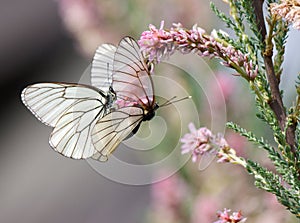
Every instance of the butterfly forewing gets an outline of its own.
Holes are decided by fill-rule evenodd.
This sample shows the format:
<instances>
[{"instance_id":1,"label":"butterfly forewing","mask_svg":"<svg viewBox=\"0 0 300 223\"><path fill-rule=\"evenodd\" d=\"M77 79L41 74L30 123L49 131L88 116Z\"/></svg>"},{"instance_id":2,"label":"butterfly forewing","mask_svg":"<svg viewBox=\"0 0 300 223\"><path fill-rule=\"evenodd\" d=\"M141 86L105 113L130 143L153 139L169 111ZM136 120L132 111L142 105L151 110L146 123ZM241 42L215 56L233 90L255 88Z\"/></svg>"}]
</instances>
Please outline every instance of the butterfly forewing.
<instances>
[{"instance_id":1,"label":"butterfly forewing","mask_svg":"<svg viewBox=\"0 0 300 223\"><path fill-rule=\"evenodd\" d=\"M113 66L113 89L115 90L118 99L123 100L145 104L148 106L152 106L154 102L153 90L153 86L149 71L144 58L140 51L139 47L135 40L130 37L124 37L120 42L117 48L115 55Z\"/></svg>"},{"instance_id":2,"label":"butterfly forewing","mask_svg":"<svg viewBox=\"0 0 300 223\"><path fill-rule=\"evenodd\" d=\"M59 83L42 83L29 86L22 91L22 99L24 103L37 118L44 123L54 127L53 131L51 134L49 142L53 149L68 157L78 159L91 157L96 152L91 141L91 131L98 119L106 114L107 99L104 93L90 86L73 84Z\"/></svg>"},{"instance_id":3,"label":"butterfly forewing","mask_svg":"<svg viewBox=\"0 0 300 223\"><path fill-rule=\"evenodd\" d=\"M106 161L108 156L113 152L116 148L132 131L137 125L139 125L143 118L143 109L136 107L124 107L119 109L108 114L102 118L98 120L92 132L92 140L94 145L97 152L92 158L102 161Z\"/></svg>"},{"instance_id":4,"label":"butterfly forewing","mask_svg":"<svg viewBox=\"0 0 300 223\"><path fill-rule=\"evenodd\" d=\"M145 114L154 114L156 108L153 93L153 84L148 67L138 45L135 40L130 37L125 37L120 41L115 54L113 65L112 85L118 100L117 106L118 108L97 121L92 133L92 141L95 147L98 152L92 157L101 161L106 161L108 157L124 139L135 133L137 129L145 117ZM145 120L150 120L150 116Z\"/></svg>"},{"instance_id":5,"label":"butterfly forewing","mask_svg":"<svg viewBox=\"0 0 300 223\"><path fill-rule=\"evenodd\" d=\"M95 54L92 62L91 73L91 81L92 85L105 92L108 92L110 87L112 83L112 79L113 65L114 57L116 50L116 46L115 46L111 44L102 44L102 45L98 47Z\"/></svg>"},{"instance_id":6,"label":"butterfly forewing","mask_svg":"<svg viewBox=\"0 0 300 223\"><path fill-rule=\"evenodd\" d=\"M65 90L68 85L57 83L41 83L35 84L27 87L23 91L21 95L23 102L32 113L42 122L47 125L54 127L58 119L65 111L71 104L75 102L75 99L70 99L68 100L64 98Z\"/></svg>"}]
</instances>

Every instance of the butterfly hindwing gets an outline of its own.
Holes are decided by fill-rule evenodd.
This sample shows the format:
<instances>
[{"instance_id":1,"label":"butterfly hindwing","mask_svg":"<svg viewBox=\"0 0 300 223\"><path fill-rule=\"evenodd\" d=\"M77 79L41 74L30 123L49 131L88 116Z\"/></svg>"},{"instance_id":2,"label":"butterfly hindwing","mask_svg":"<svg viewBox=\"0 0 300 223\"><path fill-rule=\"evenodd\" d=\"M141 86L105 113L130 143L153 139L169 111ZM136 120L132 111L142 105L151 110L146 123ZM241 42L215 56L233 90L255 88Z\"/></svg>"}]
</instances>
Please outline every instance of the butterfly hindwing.
<instances>
[{"instance_id":1,"label":"butterfly hindwing","mask_svg":"<svg viewBox=\"0 0 300 223\"><path fill-rule=\"evenodd\" d=\"M51 134L49 142L54 149L67 157L71 157L76 159L87 158L92 156L96 152L93 145L91 141L91 131L99 117L102 117L105 113L105 109L104 105L100 103L97 99L92 99L88 100L80 100L69 109L58 121L56 125Z\"/></svg>"},{"instance_id":2,"label":"butterfly hindwing","mask_svg":"<svg viewBox=\"0 0 300 223\"><path fill-rule=\"evenodd\" d=\"M98 120L92 132L92 140L95 147L98 153L95 154L93 158L102 161L106 161L108 156L113 152L116 148L127 136L131 134L132 130L139 125L143 118L143 109L136 107L124 107L113 111L102 118Z\"/></svg>"},{"instance_id":3,"label":"butterfly hindwing","mask_svg":"<svg viewBox=\"0 0 300 223\"><path fill-rule=\"evenodd\" d=\"M24 103L29 109L39 120L48 125L54 127L49 140L51 146L57 151L65 156L77 159L86 158L90 157L96 152L91 142L91 131L95 124L98 118L103 116L106 112L106 106L107 100L104 93L90 86L73 84L59 83L40 83L29 86L25 88L22 94L22 99Z\"/></svg>"}]
</instances>

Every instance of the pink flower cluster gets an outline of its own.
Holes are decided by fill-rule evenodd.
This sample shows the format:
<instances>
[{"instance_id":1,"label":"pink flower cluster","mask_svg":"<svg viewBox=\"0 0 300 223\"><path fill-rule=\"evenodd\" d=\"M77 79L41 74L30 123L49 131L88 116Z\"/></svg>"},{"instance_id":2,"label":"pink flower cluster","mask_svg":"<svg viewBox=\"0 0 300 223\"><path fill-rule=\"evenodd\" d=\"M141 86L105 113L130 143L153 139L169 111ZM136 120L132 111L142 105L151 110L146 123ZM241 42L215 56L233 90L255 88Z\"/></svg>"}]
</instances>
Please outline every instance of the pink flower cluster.
<instances>
[{"instance_id":1,"label":"pink flower cluster","mask_svg":"<svg viewBox=\"0 0 300 223\"><path fill-rule=\"evenodd\" d=\"M158 219L163 219L164 222L175 222L182 217L181 215L183 202L188 194L185 182L181 179L179 175L175 174L172 176L151 185L152 203L152 207L156 214ZM158 174L164 177L165 173L163 171Z\"/></svg>"},{"instance_id":2,"label":"pink flower cluster","mask_svg":"<svg viewBox=\"0 0 300 223\"><path fill-rule=\"evenodd\" d=\"M171 55L177 50L184 54L193 52L198 54L199 56L208 57L216 57L222 59L222 64L233 69L239 69L239 74L252 81L257 75L258 67L253 65L252 61L249 59L248 55L244 55L241 51L236 49L232 46L224 43L218 42L214 33L210 35L205 34L205 30L195 25L190 30L183 28L181 24L173 24L173 27L169 30L163 28L164 24L162 21L160 28L158 29L153 25L149 25L149 31L144 31L141 36L138 42L141 47L141 50L144 51L149 60L155 63L159 63L162 59ZM241 73L241 67L243 72L242 75Z\"/></svg>"},{"instance_id":3,"label":"pink flower cluster","mask_svg":"<svg viewBox=\"0 0 300 223\"><path fill-rule=\"evenodd\" d=\"M101 25L99 22L99 16L97 10L97 3L93 0L57 0L60 13L65 26L68 30L77 40L80 44L80 49L83 54L90 56L94 51L96 46L102 41L101 34L101 28L100 30Z\"/></svg>"},{"instance_id":4,"label":"pink flower cluster","mask_svg":"<svg viewBox=\"0 0 300 223\"><path fill-rule=\"evenodd\" d=\"M217 215L218 215L219 220L214 222L215 223L233 223L244 222L248 219L244 217L243 217L241 213L241 211L235 212L234 211L231 215L229 214L231 210L225 208L223 212L222 211L218 211Z\"/></svg>"},{"instance_id":5,"label":"pink flower cluster","mask_svg":"<svg viewBox=\"0 0 300 223\"><path fill-rule=\"evenodd\" d=\"M203 155L206 153L212 153L217 154L219 150L223 148L227 148L228 146L227 142L221 134L215 135L213 135L211 131L205 127L199 128L201 129L196 129L194 124L190 123L189 125L190 133L185 134L181 139L181 141L183 144L181 148L182 150L182 154L191 153L192 155L192 161L195 162ZM219 157L221 162L222 161L223 161L222 157Z\"/></svg>"},{"instance_id":6,"label":"pink flower cluster","mask_svg":"<svg viewBox=\"0 0 300 223\"><path fill-rule=\"evenodd\" d=\"M117 99L115 102L115 104L116 104L118 108L129 107L134 106L138 104L138 102L135 102L128 100Z\"/></svg>"},{"instance_id":7,"label":"pink flower cluster","mask_svg":"<svg viewBox=\"0 0 300 223\"><path fill-rule=\"evenodd\" d=\"M272 3L270 6L272 14L277 15L285 19L290 23L292 23L294 28L300 30L300 1L298 0L283 0L280 4L276 3Z\"/></svg>"}]
</instances>

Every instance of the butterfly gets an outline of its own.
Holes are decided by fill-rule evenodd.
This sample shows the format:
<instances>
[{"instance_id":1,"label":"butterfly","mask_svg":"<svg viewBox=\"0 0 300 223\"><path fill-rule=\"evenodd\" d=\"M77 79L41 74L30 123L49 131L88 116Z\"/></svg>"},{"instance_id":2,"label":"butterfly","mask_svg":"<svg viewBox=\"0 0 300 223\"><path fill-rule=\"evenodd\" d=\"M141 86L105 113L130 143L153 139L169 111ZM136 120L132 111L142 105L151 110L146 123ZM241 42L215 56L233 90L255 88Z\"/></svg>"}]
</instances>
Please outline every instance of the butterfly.
<instances>
[{"instance_id":1,"label":"butterfly","mask_svg":"<svg viewBox=\"0 0 300 223\"><path fill-rule=\"evenodd\" d=\"M155 115L156 110L160 107L170 104L171 100L160 106L155 101L153 82L150 72L154 66L147 61L140 50L139 46L133 38L129 37L124 37L119 43L117 47L110 44L101 45L97 50L92 64L91 75L92 86L62 83L40 83L29 86L22 91L22 101L35 116L42 122L54 128L50 136L50 144L53 149L67 157L78 159L92 158L101 161L107 161L108 157L118 146L121 142L135 134L138 130L142 122L151 120Z\"/></svg>"},{"instance_id":2,"label":"butterfly","mask_svg":"<svg viewBox=\"0 0 300 223\"><path fill-rule=\"evenodd\" d=\"M129 37L125 37L120 42L116 50L113 64L112 87L116 94L116 104L118 108L110 112L100 119L98 119L92 131L92 141L98 153L93 158L103 161L107 160L109 155L115 150L122 141L128 138L137 132L142 122L151 120L155 116L155 112L159 107L155 100L153 82L150 72L150 67L140 50L139 46L133 38Z\"/></svg>"},{"instance_id":3,"label":"butterfly","mask_svg":"<svg viewBox=\"0 0 300 223\"><path fill-rule=\"evenodd\" d=\"M113 103L116 97L111 85L112 67L116 47L111 44L103 44L97 49L92 62L91 75L92 86L79 84L63 83L39 83L28 86L21 92L21 98L23 102L31 112L35 115L38 120L47 125L53 127L49 140L51 147L56 151L67 157L78 159L85 159L93 156L98 153L95 149L91 139L91 132L98 119L109 113L113 106Z\"/></svg>"}]
</instances>

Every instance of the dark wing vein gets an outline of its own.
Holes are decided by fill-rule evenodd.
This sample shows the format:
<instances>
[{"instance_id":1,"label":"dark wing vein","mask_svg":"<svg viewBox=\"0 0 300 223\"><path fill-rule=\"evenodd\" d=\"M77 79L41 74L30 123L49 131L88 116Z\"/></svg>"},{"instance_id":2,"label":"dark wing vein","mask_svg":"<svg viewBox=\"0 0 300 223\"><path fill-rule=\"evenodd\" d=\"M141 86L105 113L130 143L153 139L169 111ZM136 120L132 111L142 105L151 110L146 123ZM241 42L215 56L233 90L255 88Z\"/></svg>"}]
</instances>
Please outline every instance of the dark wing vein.
<instances>
[{"instance_id":1,"label":"dark wing vein","mask_svg":"<svg viewBox=\"0 0 300 223\"><path fill-rule=\"evenodd\" d=\"M53 149L68 157L71 157L76 159L92 157L96 151L92 143L91 136L91 132L98 119L106 114L107 96L101 91L91 86L62 83L39 83L27 87L23 91L21 96L24 103L33 114L42 122L53 127L49 142Z\"/></svg>"},{"instance_id":2,"label":"dark wing vein","mask_svg":"<svg viewBox=\"0 0 300 223\"><path fill-rule=\"evenodd\" d=\"M154 103L154 100L150 100L149 96L153 97L153 86L151 77L147 66L146 66L144 58L139 49L139 47L135 41L135 40L129 37L125 37L120 42L115 55L113 77L113 85L114 89L117 93L117 97L119 97L119 93L123 91L132 92L136 92L137 98L135 99L146 99L149 107ZM147 86L151 88L149 93L146 89ZM144 78L145 84L140 78ZM140 100L141 104L145 104L144 102Z\"/></svg>"},{"instance_id":3,"label":"dark wing vein","mask_svg":"<svg viewBox=\"0 0 300 223\"><path fill-rule=\"evenodd\" d=\"M92 132L92 140L95 147L98 153L93 158L97 159L101 161L107 160L103 157L106 157L114 151L121 141L125 139L132 131L143 119L143 109L136 107L125 107L117 110L109 114L98 120Z\"/></svg>"},{"instance_id":4,"label":"dark wing vein","mask_svg":"<svg viewBox=\"0 0 300 223\"><path fill-rule=\"evenodd\" d=\"M106 92L108 91L111 84L112 80L113 62L116 49L115 45L109 44L102 44L102 45L98 47L95 54L92 62L91 71L91 81L92 85Z\"/></svg>"},{"instance_id":5,"label":"dark wing vein","mask_svg":"<svg viewBox=\"0 0 300 223\"><path fill-rule=\"evenodd\" d=\"M21 97L23 102L32 113L42 122L47 125L54 127L58 119L71 107L79 100L84 99L90 99L97 98L105 104L106 99L106 95L101 91L100 91L95 88L84 85L71 84L63 83L39 83L29 86L23 90Z\"/></svg>"},{"instance_id":6,"label":"dark wing vein","mask_svg":"<svg viewBox=\"0 0 300 223\"><path fill-rule=\"evenodd\" d=\"M74 105L59 119L56 126L51 134L50 141L51 146L56 150L66 156L78 159L91 157L96 152L91 141L91 131L99 117L102 117L105 113L103 104L101 104L99 100L94 100L94 102L91 100L87 101L85 100L81 100Z\"/></svg>"}]
</instances>

